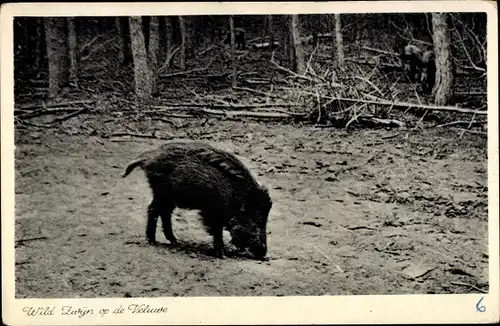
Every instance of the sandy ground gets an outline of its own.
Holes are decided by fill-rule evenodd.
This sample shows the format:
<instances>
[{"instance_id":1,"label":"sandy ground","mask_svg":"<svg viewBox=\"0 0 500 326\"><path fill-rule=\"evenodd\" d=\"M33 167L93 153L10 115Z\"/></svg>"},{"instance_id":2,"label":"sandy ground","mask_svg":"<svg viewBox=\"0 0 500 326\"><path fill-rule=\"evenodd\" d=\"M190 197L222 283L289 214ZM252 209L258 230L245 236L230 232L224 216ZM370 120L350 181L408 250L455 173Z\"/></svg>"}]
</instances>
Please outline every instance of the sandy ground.
<instances>
[{"instance_id":1,"label":"sandy ground","mask_svg":"<svg viewBox=\"0 0 500 326\"><path fill-rule=\"evenodd\" d=\"M202 227L195 211L175 210L173 220L174 231L180 243L175 247L166 242L159 224L157 238L162 244L156 247L148 245L145 238L146 210L152 195L142 172L137 170L123 180L120 176L123 167L138 154L161 144L159 140L135 139L116 141L85 136L71 136L49 130L16 133L16 215L15 220L16 298L67 298L189 296L312 295L468 293L488 290L487 195L487 164L486 141L468 133L460 140L456 132L377 130L348 131L278 124L236 121L217 121L204 129L207 141L219 147L236 153L261 183L269 188L273 203L268 225L268 261L256 261L236 256L221 260L210 256L212 240Z\"/></svg>"}]
</instances>

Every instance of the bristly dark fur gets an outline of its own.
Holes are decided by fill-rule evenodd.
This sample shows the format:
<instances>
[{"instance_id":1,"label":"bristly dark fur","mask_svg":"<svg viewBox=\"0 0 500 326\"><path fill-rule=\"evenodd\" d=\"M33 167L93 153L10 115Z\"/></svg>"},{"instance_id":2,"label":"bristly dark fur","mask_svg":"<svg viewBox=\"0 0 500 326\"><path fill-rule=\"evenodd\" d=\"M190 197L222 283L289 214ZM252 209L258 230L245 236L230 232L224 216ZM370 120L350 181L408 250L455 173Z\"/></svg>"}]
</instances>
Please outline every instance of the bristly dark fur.
<instances>
[{"instance_id":1,"label":"bristly dark fur","mask_svg":"<svg viewBox=\"0 0 500 326\"><path fill-rule=\"evenodd\" d=\"M155 239L156 220L161 214L165 236L171 242L175 244L176 240L172 232L170 216L175 207L200 210L207 231L214 236L214 246L217 255L221 256L223 248L222 237L222 228L227 227L234 237L236 243L253 248L257 256L265 255L266 248L265 231L269 211L272 205L267 189L259 185L245 166L236 156L202 142L176 140L168 142L157 149L142 153L125 168L122 177L126 176L138 166L144 170L153 192L153 200L148 209L148 226L146 231L149 242L154 243Z\"/></svg>"}]
</instances>

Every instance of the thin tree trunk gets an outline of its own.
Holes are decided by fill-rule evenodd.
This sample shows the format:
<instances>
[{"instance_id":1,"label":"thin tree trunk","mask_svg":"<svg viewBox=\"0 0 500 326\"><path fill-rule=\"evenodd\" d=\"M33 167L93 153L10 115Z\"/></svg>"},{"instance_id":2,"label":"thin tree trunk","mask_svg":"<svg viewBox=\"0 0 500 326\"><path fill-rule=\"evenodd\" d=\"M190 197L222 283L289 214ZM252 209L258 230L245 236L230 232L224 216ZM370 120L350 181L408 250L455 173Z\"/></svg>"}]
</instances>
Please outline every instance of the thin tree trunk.
<instances>
[{"instance_id":1,"label":"thin tree trunk","mask_svg":"<svg viewBox=\"0 0 500 326\"><path fill-rule=\"evenodd\" d=\"M49 88L48 97L53 98L58 96L62 87L69 85L69 71L68 40L67 26L66 19L62 18L44 17L48 62L49 74Z\"/></svg>"},{"instance_id":2,"label":"thin tree trunk","mask_svg":"<svg viewBox=\"0 0 500 326\"><path fill-rule=\"evenodd\" d=\"M235 44L235 33L234 20L232 14L229 18L230 28L230 45L231 53L232 73L231 84L233 88L237 86L236 85L237 62Z\"/></svg>"},{"instance_id":3,"label":"thin tree trunk","mask_svg":"<svg viewBox=\"0 0 500 326\"><path fill-rule=\"evenodd\" d=\"M69 77L71 82L76 82L77 76L78 65L77 48L77 39L75 25L73 16L67 18L68 26L68 32L69 54Z\"/></svg>"},{"instance_id":4,"label":"thin tree trunk","mask_svg":"<svg viewBox=\"0 0 500 326\"><path fill-rule=\"evenodd\" d=\"M129 17L130 29L131 43L134 67L135 94L140 98L146 100L150 98L152 91L152 83L151 72L148 63L147 55L144 36L142 29L142 20L140 16L136 16L132 17Z\"/></svg>"},{"instance_id":5,"label":"thin tree trunk","mask_svg":"<svg viewBox=\"0 0 500 326\"><path fill-rule=\"evenodd\" d=\"M131 43L130 36L130 30L129 21L127 17L117 17L117 28L119 32L120 36L119 40L120 44L120 48L121 50L119 56L121 63L125 66L131 63L133 59L132 54L130 43Z\"/></svg>"},{"instance_id":6,"label":"thin tree trunk","mask_svg":"<svg viewBox=\"0 0 500 326\"><path fill-rule=\"evenodd\" d=\"M36 21L36 36L35 47L34 70L38 71L41 67L41 63L42 63L44 58L43 57L44 54L42 38L43 38L43 18L37 18Z\"/></svg>"},{"instance_id":7,"label":"thin tree trunk","mask_svg":"<svg viewBox=\"0 0 500 326\"><path fill-rule=\"evenodd\" d=\"M142 20L142 31L144 36L146 52L148 53L149 51L150 31L150 23L151 17L149 16L141 16Z\"/></svg>"},{"instance_id":8,"label":"thin tree trunk","mask_svg":"<svg viewBox=\"0 0 500 326\"><path fill-rule=\"evenodd\" d=\"M436 82L433 91L435 95L435 104L442 106L447 105L454 98L453 89L453 83L454 79L453 72L449 30L447 23L447 13L432 13L433 36L436 68Z\"/></svg>"},{"instance_id":9,"label":"thin tree trunk","mask_svg":"<svg viewBox=\"0 0 500 326\"><path fill-rule=\"evenodd\" d=\"M185 40L185 51L187 58L194 58L195 49L196 35L194 27L194 20L193 22L194 17L184 17Z\"/></svg>"},{"instance_id":10,"label":"thin tree trunk","mask_svg":"<svg viewBox=\"0 0 500 326\"><path fill-rule=\"evenodd\" d=\"M186 30L185 21L184 17L180 16L179 17L179 29L181 40L180 50L179 59L179 65L181 70L185 70L186 68Z\"/></svg>"},{"instance_id":11,"label":"thin tree trunk","mask_svg":"<svg viewBox=\"0 0 500 326\"><path fill-rule=\"evenodd\" d=\"M272 49L274 48L275 36L273 20L273 16L271 15L267 15L267 26L269 38L270 49Z\"/></svg>"},{"instance_id":12,"label":"thin tree trunk","mask_svg":"<svg viewBox=\"0 0 500 326\"><path fill-rule=\"evenodd\" d=\"M173 25L172 21L173 17L167 17L169 16L165 17L165 36L166 50L167 56L173 51L175 46L174 39L174 34ZM170 68L171 64L173 60L170 60L167 68Z\"/></svg>"},{"instance_id":13,"label":"thin tree trunk","mask_svg":"<svg viewBox=\"0 0 500 326\"><path fill-rule=\"evenodd\" d=\"M292 42L291 43L293 47L292 51L294 60L292 61L294 70L296 72L299 74L303 74L305 71L305 64L304 53L301 41L298 15L291 15L290 33Z\"/></svg>"},{"instance_id":14,"label":"thin tree trunk","mask_svg":"<svg viewBox=\"0 0 500 326\"><path fill-rule=\"evenodd\" d=\"M148 54L149 64L151 72L152 94L157 94L158 70L158 62L159 40L159 20L157 16L153 16L150 18L149 35L149 45Z\"/></svg>"},{"instance_id":15,"label":"thin tree trunk","mask_svg":"<svg viewBox=\"0 0 500 326\"><path fill-rule=\"evenodd\" d=\"M340 70L344 70L345 66L345 60L343 43L343 39L341 23L341 18L340 14L334 14L335 26L335 33L336 55L336 60L337 66Z\"/></svg>"}]
</instances>

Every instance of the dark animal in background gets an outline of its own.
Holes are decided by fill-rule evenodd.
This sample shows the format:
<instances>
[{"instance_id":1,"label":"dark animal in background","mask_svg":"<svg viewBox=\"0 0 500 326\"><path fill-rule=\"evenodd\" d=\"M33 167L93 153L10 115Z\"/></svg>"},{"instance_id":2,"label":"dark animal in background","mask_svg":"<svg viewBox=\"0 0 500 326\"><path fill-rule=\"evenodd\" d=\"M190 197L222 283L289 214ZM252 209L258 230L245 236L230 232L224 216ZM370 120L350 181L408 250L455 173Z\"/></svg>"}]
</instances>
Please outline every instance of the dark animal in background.
<instances>
[{"instance_id":1,"label":"dark animal in background","mask_svg":"<svg viewBox=\"0 0 500 326\"><path fill-rule=\"evenodd\" d=\"M409 44L400 44L400 58L402 62L403 68L412 82L421 82L423 92L428 94L431 93L435 83L436 75L436 71L435 56L433 50L428 50L424 51L415 45Z\"/></svg>"},{"instance_id":2,"label":"dark animal in background","mask_svg":"<svg viewBox=\"0 0 500 326\"><path fill-rule=\"evenodd\" d=\"M432 50L428 50L423 53L421 57L420 68L420 76L421 80L422 88L425 93L431 93L433 89L435 83L436 77L436 70L435 55Z\"/></svg>"},{"instance_id":3,"label":"dark animal in background","mask_svg":"<svg viewBox=\"0 0 500 326\"><path fill-rule=\"evenodd\" d=\"M245 30L241 28L235 28L234 32L235 34L235 41L236 49L246 49L246 41ZM231 32L228 32L224 40L224 44L230 44L231 42Z\"/></svg>"},{"instance_id":4,"label":"dark animal in background","mask_svg":"<svg viewBox=\"0 0 500 326\"><path fill-rule=\"evenodd\" d=\"M223 231L224 227L230 232L233 244L240 249L249 249L255 258L260 259L267 255L267 221L272 202L267 189L257 183L243 163L232 154L218 149L202 142L192 141L170 141L157 149L143 153L126 167L121 177L125 177L136 167L141 167L144 171L153 193L153 199L148 208L148 219L146 231L148 242L152 244L156 243L155 237L157 220L161 215L164 234L167 240L174 244L178 242L172 231L171 214L176 207L181 208L199 210L204 225L213 238L213 243L216 256L222 258L224 254Z\"/></svg>"},{"instance_id":5,"label":"dark animal in background","mask_svg":"<svg viewBox=\"0 0 500 326\"><path fill-rule=\"evenodd\" d=\"M422 50L416 46L411 44L407 44L400 49L400 58L403 64L404 71L407 73L411 81L419 81L419 68L421 65L421 60Z\"/></svg>"}]
</instances>

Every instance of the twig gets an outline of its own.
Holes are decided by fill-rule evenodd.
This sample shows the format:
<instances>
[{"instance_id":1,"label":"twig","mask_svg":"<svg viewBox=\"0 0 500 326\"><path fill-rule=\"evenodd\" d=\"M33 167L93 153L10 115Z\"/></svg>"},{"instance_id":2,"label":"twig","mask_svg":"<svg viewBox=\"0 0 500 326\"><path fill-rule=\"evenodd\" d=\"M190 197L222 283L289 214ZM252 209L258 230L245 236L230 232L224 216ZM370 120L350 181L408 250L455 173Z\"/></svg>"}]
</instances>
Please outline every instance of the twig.
<instances>
[{"instance_id":1,"label":"twig","mask_svg":"<svg viewBox=\"0 0 500 326\"><path fill-rule=\"evenodd\" d=\"M90 50L89 50L88 54L80 59L81 62L85 61L90 58L91 55L95 52L102 48L107 44L111 42L113 42L117 39L114 37L110 39L109 39L104 42L103 42L94 48Z\"/></svg>"},{"instance_id":2,"label":"twig","mask_svg":"<svg viewBox=\"0 0 500 326\"><path fill-rule=\"evenodd\" d=\"M466 283L462 282L455 281L451 281L450 284L457 285L466 286L474 289L482 293L488 293L488 291L483 290L471 284Z\"/></svg>"},{"instance_id":3,"label":"twig","mask_svg":"<svg viewBox=\"0 0 500 326\"><path fill-rule=\"evenodd\" d=\"M453 128L451 129L458 130L471 133L476 134L488 135L486 134L488 133L479 131L472 130L461 128Z\"/></svg>"},{"instance_id":4,"label":"twig","mask_svg":"<svg viewBox=\"0 0 500 326\"><path fill-rule=\"evenodd\" d=\"M223 110L205 109L197 109L192 112L200 113L199 112L208 114L217 115L227 116L228 117L243 116L259 118L287 118L293 116L305 116L305 114L295 113L268 112L261 112L239 111L227 111Z\"/></svg>"},{"instance_id":5,"label":"twig","mask_svg":"<svg viewBox=\"0 0 500 326\"><path fill-rule=\"evenodd\" d=\"M176 128L180 128L184 127L183 125L179 125L175 122L169 119L159 118L152 118L152 120L160 121L171 124Z\"/></svg>"},{"instance_id":6,"label":"twig","mask_svg":"<svg viewBox=\"0 0 500 326\"><path fill-rule=\"evenodd\" d=\"M307 80L308 81L313 82L315 81L311 78L303 75L300 75L286 68L281 66L273 60L271 58L270 62L279 70L287 73L294 77L301 79Z\"/></svg>"},{"instance_id":7,"label":"twig","mask_svg":"<svg viewBox=\"0 0 500 326\"><path fill-rule=\"evenodd\" d=\"M366 78L364 78L360 76L354 76L357 78L365 82L370 85L382 96L384 95L380 89L372 82Z\"/></svg>"},{"instance_id":8,"label":"twig","mask_svg":"<svg viewBox=\"0 0 500 326\"><path fill-rule=\"evenodd\" d=\"M351 230L366 229L371 230L375 230L377 229L368 226L364 226L360 225L362 226L355 226L349 227L345 227L346 229Z\"/></svg>"},{"instance_id":9,"label":"twig","mask_svg":"<svg viewBox=\"0 0 500 326\"><path fill-rule=\"evenodd\" d=\"M75 116L80 114L85 111L89 109L87 108L82 108L76 111L65 115L65 116L58 118L56 118L50 122L50 124L57 123L57 122L61 122Z\"/></svg>"},{"instance_id":10,"label":"twig","mask_svg":"<svg viewBox=\"0 0 500 326\"><path fill-rule=\"evenodd\" d=\"M212 50L213 49L218 48L218 46L214 45L212 45L207 48L198 53L198 57L199 57Z\"/></svg>"},{"instance_id":11,"label":"twig","mask_svg":"<svg viewBox=\"0 0 500 326\"><path fill-rule=\"evenodd\" d=\"M17 115L16 117L20 119L27 119L43 115L52 114L57 114L63 112L72 112L79 111L79 109L67 108L61 108L45 109L41 108L43 109L36 110L29 113L25 113Z\"/></svg>"},{"instance_id":12,"label":"twig","mask_svg":"<svg viewBox=\"0 0 500 326\"><path fill-rule=\"evenodd\" d=\"M233 87L234 90L239 90L254 93L269 97L279 97L279 95L264 92L249 88L245 87Z\"/></svg>"},{"instance_id":13,"label":"twig","mask_svg":"<svg viewBox=\"0 0 500 326\"><path fill-rule=\"evenodd\" d=\"M15 240L15 242L20 244L21 243L32 241L39 240L49 239L48 238L47 236L38 236L40 237L36 237L21 239Z\"/></svg>"},{"instance_id":14,"label":"twig","mask_svg":"<svg viewBox=\"0 0 500 326\"><path fill-rule=\"evenodd\" d=\"M179 50L180 50L181 46L178 46L170 52L168 54L163 65L159 70L160 71L164 71L168 66L169 68L172 59Z\"/></svg>"},{"instance_id":15,"label":"twig","mask_svg":"<svg viewBox=\"0 0 500 326\"><path fill-rule=\"evenodd\" d=\"M84 50L95 42L101 35L98 35L92 39L81 47L79 51L81 52L79 53L83 53Z\"/></svg>"},{"instance_id":16,"label":"twig","mask_svg":"<svg viewBox=\"0 0 500 326\"><path fill-rule=\"evenodd\" d=\"M158 139L163 139L168 140L173 138L173 136L165 137L156 136L153 131L152 135L151 133L150 135L146 134L133 133L123 132L118 132L116 133L108 134L101 136L105 138L114 137L128 136L141 138Z\"/></svg>"},{"instance_id":17,"label":"twig","mask_svg":"<svg viewBox=\"0 0 500 326\"><path fill-rule=\"evenodd\" d=\"M328 256L314 244L313 245L313 246L316 250L317 251L332 264L335 266L338 271L342 273L344 272L341 267L334 263L332 259Z\"/></svg>"},{"instance_id":18,"label":"twig","mask_svg":"<svg viewBox=\"0 0 500 326\"><path fill-rule=\"evenodd\" d=\"M381 137L381 139L390 139L398 136L399 134L399 132L396 132L396 133L389 135Z\"/></svg>"},{"instance_id":19,"label":"twig","mask_svg":"<svg viewBox=\"0 0 500 326\"><path fill-rule=\"evenodd\" d=\"M388 55L393 56L398 56L398 54L388 51L375 48L368 47L366 46L362 46L361 48L366 50L374 52Z\"/></svg>"},{"instance_id":20,"label":"twig","mask_svg":"<svg viewBox=\"0 0 500 326\"><path fill-rule=\"evenodd\" d=\"M55 103L50 103L34 104L27 105L21 106L15 109L27 110L25 109L45 108L51 108L58 107L71 106L77 104L91 104L95 103L95 100L77 100L79 101L74 101Z\"/></svg>"},{"instance_id":21,"label":"twig","mask_svg":"<svg viewBox=\"0 0 500 326\"><path fill-rule=\"evenodd\" d=\"M162 114L160 115L164 117L179 118L190 118L195 117L194 115L190 114L181 114L165 113L161 111L156 111L158 112L152 111L145 111L142 113Z\"/></svg>"},{"instance_id":22,"label":"twig","mask_svg":"<svg viewBox=\"0 0 500 326\"><path fill-rule=\"evenodd\" d=\"M15 120L19 123L21 124L25 124L31 126L42 128L53 128L53 126L44 124L39 124L16 118Z\"/></svg>"},{"instance_id":23,"label":"twig","mask_svg":"<svg viewBox=\"0 0 500 326\"><path fill-rule=\"evenodd\" d=\"M165 103L162 105L155 105L151 106L152 108L163 109L168 109L173 110L174 107L176 107L180 110L189 110L193 108L204 108L208 107L212 108L229 109L238 109L261 108L284 107L296 107L301 105L294 103L273 103L251 104L236 104L225 102L228 104L204 103Z\"/></svg>"},{"instance_id":24,"label":"twig","mask_svg":"<svg viewBox=\"0 0 500 326\"><path fill-rule=\"evenodd\" d=\"M194 72L206 71L211 65L215 60L216 59L212 59L207 65L206 67L200 68L196 68L191 70L183 71L178 72L169 74L165 74L158 76L161 78L168 78L182 76L187 75Z\"/></svg>"},{"instance_id":25,"label":"twig","mask_svg":"<svg viewBox=\"0 0 500 326\"><path fill-rule=\"evenodd\" d=\"M455 122L451 122L432 126L436 128L440 128L450 126L464 124L468 124L471 122L467 121L453 121ZM479 124L482 122L478 121L476 121L472 124ZM486 123L486 120L485 122L482 123Z\"/></svg>"},{"instance_id":26,"label":"twig","mask_svg":"<svg viewBox=\"0 0 500 326\"><path fill-rule=\"evenodd\" d=\"M472 124L474 121L476 115L474 114L471 119L466 129L467 129L467 130L471 128ZM463 130L459 137L459 139L461 139L465 133L465 129L464 132Z\"/></svg>"}]
</instances>

